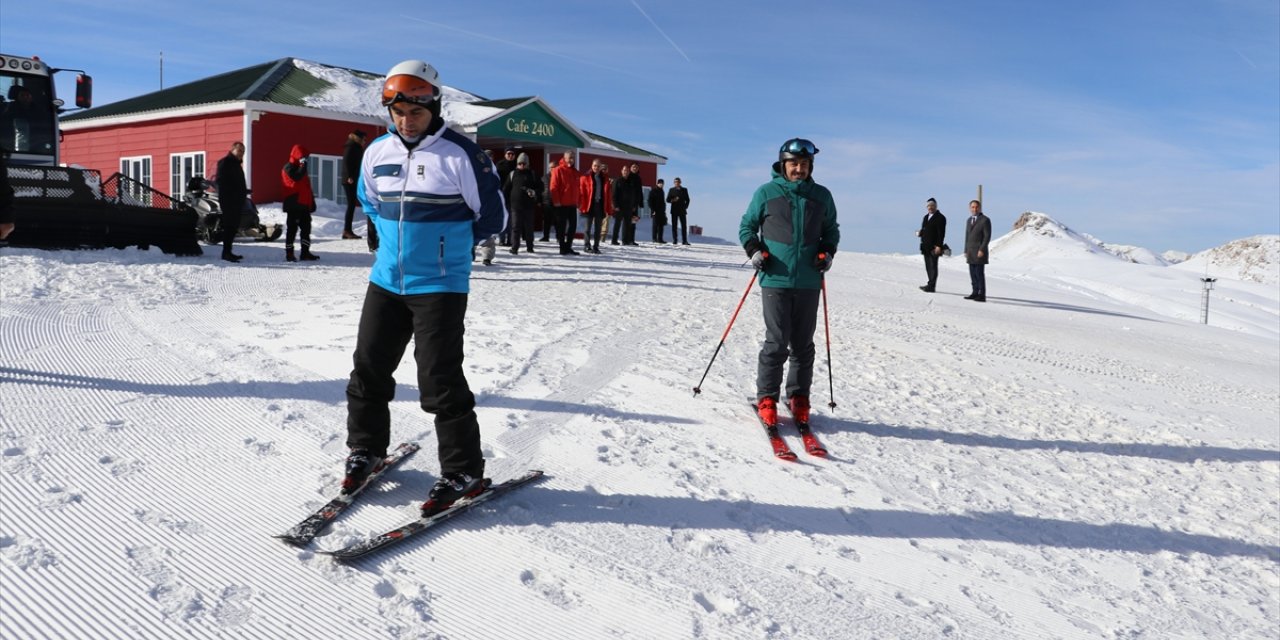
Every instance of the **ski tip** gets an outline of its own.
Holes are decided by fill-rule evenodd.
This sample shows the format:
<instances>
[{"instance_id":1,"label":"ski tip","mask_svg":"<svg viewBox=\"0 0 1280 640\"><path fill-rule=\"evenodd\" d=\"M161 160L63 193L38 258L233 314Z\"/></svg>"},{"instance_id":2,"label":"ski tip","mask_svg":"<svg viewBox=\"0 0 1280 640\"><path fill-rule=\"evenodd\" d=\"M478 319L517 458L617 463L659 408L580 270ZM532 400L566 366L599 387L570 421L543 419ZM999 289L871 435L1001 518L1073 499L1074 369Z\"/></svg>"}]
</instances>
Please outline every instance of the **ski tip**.
<instances>
[{"instance_id":1,"label":"ski tip","mask_svg":"<svg viewBox=\"0 0 1280 640\"><path fill-rule=\"evenodd\" d=\"M304 548L310 543L310 539L306 539L292 536L285 534L272 535L275 538L281 540L293 547Z\"/></svg>"}]
</instances>

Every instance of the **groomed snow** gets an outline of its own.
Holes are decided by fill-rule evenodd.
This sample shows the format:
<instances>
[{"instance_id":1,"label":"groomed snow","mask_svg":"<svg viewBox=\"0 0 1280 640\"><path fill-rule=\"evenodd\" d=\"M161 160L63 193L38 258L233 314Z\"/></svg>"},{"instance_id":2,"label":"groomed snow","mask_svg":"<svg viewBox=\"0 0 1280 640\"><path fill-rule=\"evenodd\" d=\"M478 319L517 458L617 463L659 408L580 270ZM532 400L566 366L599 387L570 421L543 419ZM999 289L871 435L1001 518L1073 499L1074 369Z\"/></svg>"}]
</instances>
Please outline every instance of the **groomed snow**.
<instances>
[{"instance_id":1,"label":"groomed snow","mask_svg":"<svg viewBox=\"0 0 1280 640\"><path fill-rule=\"evenodd\" d=\"M273 539L335 491L344 454L345 386L370 257L361 241L341 241L337 208L326 204L316 225L318 263L285 264L280 243L243 244L244 264L129 250L56 252L0 249L0 638L553 638L576 639L1127 638L1275 638L1280 626L1280 298L1276 285L1220 278L1208 326L1199 324L1200 270L1134 264L1094 254L992 258L988 304L970 303L962 259L944 258L938 294L923 294L920 257L840 253L827 282L834 394L829 391L823 327L819 326L814 425L833 457L775 461L748 407L761 331L758 289L752 292L697 398L692 393L751 275L737 246L603 248L605 256L560 257L546 244L474 272L466 348L491 475L502 479L529 467L545 469L549 478L381 555L347 566ZM413 363L406 357L393 410L394 441L419 440L424 448L312 545L331 550L412 515L437 473L433 424L416 406Z\"/></svg>"}]
</instances>

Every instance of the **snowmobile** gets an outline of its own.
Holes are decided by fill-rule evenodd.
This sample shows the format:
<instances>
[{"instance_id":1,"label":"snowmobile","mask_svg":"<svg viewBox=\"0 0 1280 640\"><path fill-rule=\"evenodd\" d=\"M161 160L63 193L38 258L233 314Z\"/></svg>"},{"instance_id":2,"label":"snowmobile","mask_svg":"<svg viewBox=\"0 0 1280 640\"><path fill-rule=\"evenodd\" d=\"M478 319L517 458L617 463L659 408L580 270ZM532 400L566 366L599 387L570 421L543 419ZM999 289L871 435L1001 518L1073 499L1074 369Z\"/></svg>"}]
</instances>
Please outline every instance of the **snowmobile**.
<instances>
[{"instance_id":1,"label":"snowmobile","mask_svg":"<svg viewBox=\"0 0 1280 640\"><path fill-rule=\"evenodd\" d=\"M211 245L218 244L222 241L221 212L215 184L199 176L194 176L188 183L183 199L197 214L199 219L197 229L200 240ZM255 241L264 242L277 240L283 234L283 226L278 224L265 225L260 223L258 211L250 198L246 197L240 216L240 227L237 232L237 238L251 238Z\"/></svg>"}]
</instances>

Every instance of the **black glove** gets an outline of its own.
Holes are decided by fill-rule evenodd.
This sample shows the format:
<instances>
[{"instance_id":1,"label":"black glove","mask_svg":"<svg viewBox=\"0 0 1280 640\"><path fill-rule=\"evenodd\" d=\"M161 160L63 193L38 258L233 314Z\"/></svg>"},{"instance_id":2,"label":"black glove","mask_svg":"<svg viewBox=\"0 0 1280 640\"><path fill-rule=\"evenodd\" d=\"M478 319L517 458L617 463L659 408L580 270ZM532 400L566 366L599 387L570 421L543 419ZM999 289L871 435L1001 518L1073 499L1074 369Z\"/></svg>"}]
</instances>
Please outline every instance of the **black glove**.
<instances>
[{"instance_id":1,"label":"black glove","mask_svg":"<svg viewBox=\"0 0 1280 640\"><path fill-rule=\"evenodd\" d=\"M834 258L834 254L829 252L822 252L817 255L815 259L815 266L820 273L824 273L830 269Z\"/></svg>"},{"instance_id":2,"label":"black glove","mask_svg":"<svg viewBox=\"0 0 1280 640\"><path fill-rule=\"evenodd\" d=\"M751 255L750 261L753 267L757 270L762 270L766 264L769 258L768 251L760 250Z\"/></svg>"}]
</instances>

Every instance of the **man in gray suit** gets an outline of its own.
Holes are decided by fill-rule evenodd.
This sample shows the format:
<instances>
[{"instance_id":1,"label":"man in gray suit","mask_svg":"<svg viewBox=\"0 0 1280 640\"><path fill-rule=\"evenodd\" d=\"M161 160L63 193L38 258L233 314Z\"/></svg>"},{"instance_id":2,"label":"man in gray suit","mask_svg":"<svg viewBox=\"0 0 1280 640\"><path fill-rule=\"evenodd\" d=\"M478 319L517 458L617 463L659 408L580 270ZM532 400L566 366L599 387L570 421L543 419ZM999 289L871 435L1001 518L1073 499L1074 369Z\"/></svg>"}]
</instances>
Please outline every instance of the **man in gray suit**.
<instances>
[{"instance_id":1,"label":"man in gray suit","mask_svg":"<svg viewBox=\"0 0 1280 640\"><path fill-rule=\"evenodd\" d=\"M988 247L991 235L991 221L981 212L981 203L977 200L972 200L969 206L971 215L967 221L965 239L965 256L968 263L973 293L965 298L979 302L985 302L986 293L985 282L985 266L988 262L989 252Z\"/></svg>"}]
</instances>

